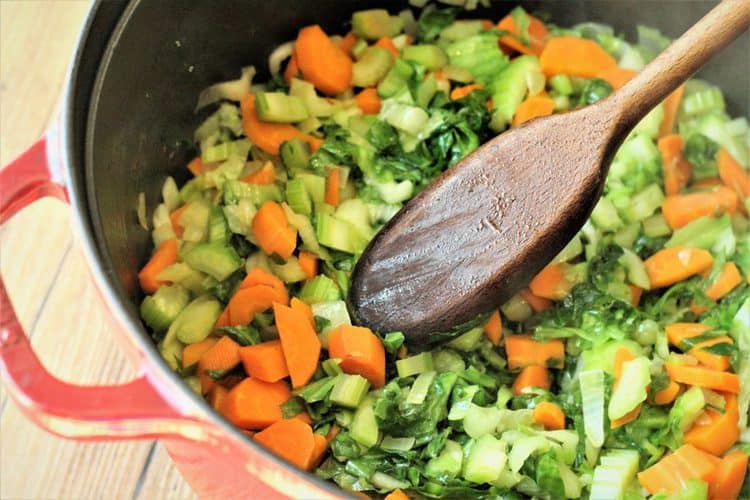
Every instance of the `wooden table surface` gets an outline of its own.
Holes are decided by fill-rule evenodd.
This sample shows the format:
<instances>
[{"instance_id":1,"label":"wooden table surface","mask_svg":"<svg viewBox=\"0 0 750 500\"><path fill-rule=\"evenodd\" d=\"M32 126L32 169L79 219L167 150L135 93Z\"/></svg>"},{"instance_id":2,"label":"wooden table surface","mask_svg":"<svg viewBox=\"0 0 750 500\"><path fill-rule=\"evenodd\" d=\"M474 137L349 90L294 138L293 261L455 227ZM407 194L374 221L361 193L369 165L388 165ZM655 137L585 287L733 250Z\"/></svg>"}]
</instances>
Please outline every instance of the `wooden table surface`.
<instances>
[{"instance_id":1,"label":"wooden table surface","mask_svg":"<svg viewBox=\"0 0 750 500\"><path fill-rule=\"evenodd\" d=\"M70 226L70 210L55 200L42 200L16 216L0 229L0 268L17 313L42 361L53 374L67 381L86 384L125 381L133 377L134 370L117 348L107 322L106 311L88 279L85 262ZM83 443L68 441L47 434L26 420L0 388L0 499L89 499L187 499L195 497L174 466L163 447L155 442ZM76 39L88 7L89 0L0 0L0 165L7 164L41 136L54 116Z\"/></svg>"}]
</instances>

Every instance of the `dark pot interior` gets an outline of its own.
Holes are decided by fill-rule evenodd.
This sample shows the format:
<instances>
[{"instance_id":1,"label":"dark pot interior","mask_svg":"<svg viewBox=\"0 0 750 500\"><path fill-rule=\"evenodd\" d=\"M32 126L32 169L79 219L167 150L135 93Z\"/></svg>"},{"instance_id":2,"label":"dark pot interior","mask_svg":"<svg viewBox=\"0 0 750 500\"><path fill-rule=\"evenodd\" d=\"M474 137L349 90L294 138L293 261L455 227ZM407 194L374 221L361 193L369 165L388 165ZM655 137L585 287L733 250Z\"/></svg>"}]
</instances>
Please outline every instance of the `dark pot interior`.
<instances>
[{"instance_id":1,"label":"dark pot interior","mask_svg":"<svg viewBox=\"0 0 750 500\"><path fill-rule=\"evenodd\" d=\"M78 52L68 105L68 150L72 187L85 226L90 230L100 262L114 292L119 294L120 305L135 325L140 324L136 305L140 295L135 274L150 253L150 234L138 226L135 213L137 194L145 191L149 212L156 206L164 178L170 174L179 181L187 179L186 163L195 152L189 138L204 116L192 113L199 91L211 83L238 77L240 67L254 63L264 79L268 54L276 45L294 38L300 26L319 22L329 33L345 33L351 11L381 4L397 11L407 2L276 0L272 2L249 0L135 0L128 2L101 1L94 5L88 34ZM528 10L548 12L556 23L564 26L587 20L609 23L633 41L637 23L654 26L675 38L717 3L704 0L642 0L542 0L521 2ZM722 86L732 114L747 116L749 106L750 36L747 32L701 71L703 77ZM492 9L467 14L497 20L517 3L495 0ZM150 344L146 331L139 329L143 346Z\"/></svg>"}]
</instances>

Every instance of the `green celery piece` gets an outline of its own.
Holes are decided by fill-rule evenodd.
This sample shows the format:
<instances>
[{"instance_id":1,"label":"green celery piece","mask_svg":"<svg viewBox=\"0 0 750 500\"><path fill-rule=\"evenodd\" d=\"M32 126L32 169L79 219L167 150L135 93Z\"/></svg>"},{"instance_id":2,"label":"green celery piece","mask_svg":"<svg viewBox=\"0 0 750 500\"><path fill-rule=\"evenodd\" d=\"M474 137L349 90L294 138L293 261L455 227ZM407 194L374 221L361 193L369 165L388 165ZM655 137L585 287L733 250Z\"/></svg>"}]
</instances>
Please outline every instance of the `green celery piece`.
<instances>
[{"instance_id":1,"label":"green celery piece","mask_svg":"<svg viewBox=\"0 0 750 500\"><path fill-rule=\"evenodd\" d=\"M428 351L396 361L396 366L399 377L407 377L420 374L431 371L434 369L432 353Z\"/></svg>"},{"instance_id":2,"label":"green celery piece","mask_svg":"<svg viewBox=\"0 0 750 500\"><path fill-rule=\"evenodd\" d=\"M468 481L479 484L486 483L491 483L497 480L500 476L504 468L507 458L505 447L505 443L488 434L480 437L473 444L470 450L463 469L463 477Z\"/></svg>"}]
</instances>

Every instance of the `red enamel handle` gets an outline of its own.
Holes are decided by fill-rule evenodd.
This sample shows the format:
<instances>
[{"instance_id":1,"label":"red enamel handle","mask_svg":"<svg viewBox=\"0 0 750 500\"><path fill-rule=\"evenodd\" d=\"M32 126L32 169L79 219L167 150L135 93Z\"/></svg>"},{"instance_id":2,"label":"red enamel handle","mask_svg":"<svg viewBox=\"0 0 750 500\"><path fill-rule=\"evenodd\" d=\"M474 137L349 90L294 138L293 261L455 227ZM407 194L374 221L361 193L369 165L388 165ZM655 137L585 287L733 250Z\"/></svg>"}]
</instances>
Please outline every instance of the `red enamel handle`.
<instances>
[{"instance_id":1,"label":"red enamel handle","mask_svg":"<svg viewBox=\"0 0 750 500\"><path fill-rule=\"evenodd\" d=\"M176 437L199 439L209 431L207 425L196 419L183 416L166 401L146 375L121 385L103 386L78 386L61 381L48 372L37 357L15 313L3 281L0 276L0 375L5 382L9 393L28 417L50 432L64 437L89 440ZM41 198L50 196L68 202L67 192L63 185L55 182L47 160L47 141L43 138L0 172L0 225L24 207Z\"/></svg>"}]
</instances>

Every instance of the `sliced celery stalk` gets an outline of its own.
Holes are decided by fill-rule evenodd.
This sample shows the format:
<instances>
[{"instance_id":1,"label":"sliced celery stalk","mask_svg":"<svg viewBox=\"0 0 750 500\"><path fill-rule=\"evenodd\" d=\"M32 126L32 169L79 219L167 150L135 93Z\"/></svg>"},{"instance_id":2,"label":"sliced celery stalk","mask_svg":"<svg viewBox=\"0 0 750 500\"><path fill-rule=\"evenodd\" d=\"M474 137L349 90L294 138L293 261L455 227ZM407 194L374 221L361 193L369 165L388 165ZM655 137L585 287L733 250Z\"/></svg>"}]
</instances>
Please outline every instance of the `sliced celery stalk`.
<instances>
[{"instance_id":1,"label":"sliced celery stalk","mask_svg":"<svg viewBox=\"0 0 750 500\"><path fill-rule=\"evenodd\" d=\"M189 297L187 290L178 285L161 285L153 295L145 297L141 305L140 310L141 316L146 324L157 332L166 331L175 319L188 303Z\"/></svg>"},{"instance_id":2,"label":"sliced celery stalk","mask_svg":"<svg viewBox=\"0 0 750 500\"><path fill-rule=\"evenodd\" d=\"M505 465L507 458L505 450L505 444L501 441L488 434L477 439L473 444L469 452L463 472L463 477L468 481L479 484L486 483L492 483L498 479Z\"/></svg>"},{"instance_id":3,"label":"sliced celery stalk","mask_svg":"<svg viewBox=\"0 0 750 500\"><path fill-rule=\"evenodd\" d=\"M427 371L418 375L414 382L408 395L407 394L406 402L410 404L422 404L425 400L431 386L436 376L436 371Z\"/></svg>"},{"instance_id":4,"label":"sliced celery stalk","mask_svg":"<svg viewBox=\"0 0 750 500\"><path fill-rule=\"evenodd\" d=\"M353 409L357 408L369 389L370 385L369 381L360 375L353 375L342 373L337 376L336 382L330 394L330 399L332 403L348 408Z\"/></svg>"},{"instance_id":5,"label":"sliced celery stalk","mask_svg":"<svg viewBox=\"0 0 750 500\"><path fill-rule=\"evenodd\" d=\"M434 369L433 360L431 352L426 351L417 355L402 359L396 361L396 366L399 377L407 377L431 371Z\"/></svg>"}]
</instances>

